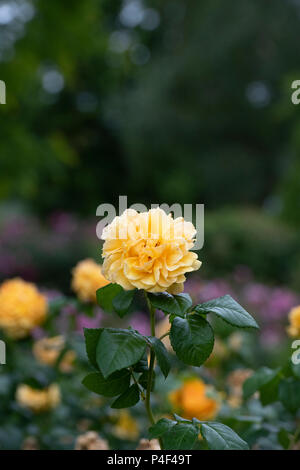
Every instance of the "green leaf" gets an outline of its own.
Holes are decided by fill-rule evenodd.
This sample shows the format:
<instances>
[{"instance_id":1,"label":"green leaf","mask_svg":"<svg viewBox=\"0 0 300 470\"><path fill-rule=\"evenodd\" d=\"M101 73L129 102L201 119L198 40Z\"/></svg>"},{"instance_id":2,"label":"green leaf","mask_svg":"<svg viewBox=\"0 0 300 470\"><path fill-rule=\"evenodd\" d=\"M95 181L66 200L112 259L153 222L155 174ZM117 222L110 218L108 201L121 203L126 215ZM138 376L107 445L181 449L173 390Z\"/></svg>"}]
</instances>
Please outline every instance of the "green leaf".
<instances>
[{"instance_id":1,"label":"green leaf","mask_svg":"<svg viewBox=\"0 0 300 470\"><path fill-rule=\"evenodd\" d=\"M112 304L114 309L118 315L122 318L124 317L129 310L133 300L136 290L132 290L128 291L122 290L112 299Z\"/></svg>"},{"instance_id":2,"label":"green leaf","mask_svg":"<svg viewBox=\"0 0 300 470\"><path fill-rule=\"evenodd\" d=\"M105 312L112 313L115 311L114 308L113 301L116 296L122 292L123 292L123 288L120 285L112 283L101 288L96 291L97 301L99 305Z\"/></svg>"},{"instance_id":3,"label":"green leaf","mask_svg":"<svg viewBox=\"0 0 300 470\"><path fill-rule=\"evenodd\" d=\"M246 380L243 385L243 393L244 399L248 399L251 396L257 391L272 381L276 377L279 372L279 369L272 370L266 367L262 367L256 371L253 375Z\"/></svg>"},{"instance_id":4,"label":"green leaf","mask_svg":"<svg viewBox=\"0 0 300 470\"><path fill-rule=\"evenodd\" d=\"M138 402L140 397L139 394L139 390L138 385L134 384L129 388L112 403L111 408L126 408L134 406Z\"/></svg>"},{"instance_id":5,"label":"green leaf","mask_svg":"<svg viewBox=\"0 0 300 470\"><path fill-rule=\"evenodd\" d=\"M175 413L173 413L173 415L177 422L186 422L190 423L191 421L178 415Z\"/></svg>"},{"instance_id":6,"label":"green leaf","mask_svg":"<svg viewBox=\"0 0 300 470\"><path fill-rule=\"evenodd\" d=\"M168 450L191 450L194 446L198 439L199 430L196 426L191 423L185 423L181 422L174 425L166 432L162 436L164 447Z\"/></svg>"},{"instance_id":7,"label":"green leaf","mask_svg":"<svg viewBox=\"0 0 300 470\"><path fill-rule=\"evenodd\" d=\"M97 354L97 363L104 377L106 378L114 372L126 368L135 364L141 359L145 351L146 346L146 342L144 338L133 330L106 328L102 333L97 346L96 356Z\"/></svg>"},{"instance_id":8,"label":"green leaf","mask_svg":"<svg viewBox=\"0 0 300 470\"><path fill-rule=\"evenodd\" d=\"M279 386L279 398L282 403L286 409L292 413L296 413L300 408L300 380L296 380L292 378L289 378L282 381Z\"/></svg>"},{"instance_id":9,"label":"green leaf","mask_svg":"<svg viewBox=\"0 0 300 470\"><path fill-rule=\"evenodd\" d=\"M214 422L210 422L208 423L203 423L201 426L201 433L208 445L211 450L249 450L248 444L237 435L232 429L225 425L220 423Z\"/></svg>"},{"instance_id":10,"label":"green leaf","mask_svg":"<svg viewBox=\"0 0 300 470\"><path fill-rule=\"evenodd\" d=\"M259 391L260 395L260 400L263 406L266 406L277 401L278 401L279 387L280 382L281 378L281 373L280 375L279 370L276 375L267 383L261 386Z\"/></svg>"},{"instance_id":11,"label":"green leaf","mask_svg":"<svg viewBox=\"0 0 300 470\"><path fill-rule=\"evenodd\" d=\"M160 293L149 293L148 297L153 307L161 310L169 314L173 314L179 316L183 316L192 305L192 301L190 295L184 293L176 295L172 295L166 292Z\"/></svg>"},{"instance_id":12,"label":"green leaf","mask_svg":"<svg viewBox=\"0 0 300 470\"><path fill-rule=\"evenodd\" d=\"M84 378L82 382L84 386L93 392L102 395L106 397L112 397L117 396L126 391L130 384L130 373L127 369L115 372L106 379L103 376L101 372L91 373Z\"/></svg>"},{"instance_id":13,"label":"green leaf","mask_svg":"<svg viewBox=\"0 0 300 470\"><path fill-rule=\"evenodd\" d=\"M96 350L99 339L101 334L103 330L103 328L93 329L84 328L84 332L86 348L87 355L90 362L96 369L99 369L96 358Z\"/></svg>"},{"instance_id":14,"label":"green leaf","mask_svg":"<svg viewBox=\"0 0 300 470\"><path fill-rule=\"evenodd\" d=\"M225 295L225 296L200 304L195 307L195 312L202 314L214 313L221 318L226 322L235 327L244 328L259 328L256 322L250 314L229 295Z\"/></svg>"},{"instance_id":15,"label":"green leaf","mask_svg":"<svg viewBox=\"0 0 300 470\"><path fill-rule=\"evenodd\" d=\"M128 291L124 290L121 286L117 284L111 283L97 290L96 294L98 303L103 310L109 313L116 312L121 318L124 317L129 310L131 306L136 290L132 290Z\"/></svg>"},{"instance_id":16,"label":"green leaf","mask_svg":"<svg viewBox=\"0 0 300 470\"><path fill-rule=\"evenodd\" d=\"M148 338L152 345L155 353L158 364L164 376L165 376L166 379L168 375L171 367L169 359L169 355L163 343L158 338L149 336Z\"/></svg>"},{"instance_id":17,"label":"green leaf","mask_svg":"<svg viewBox=\"0 0 300 470\"><path fill-rule=\"evenodd\" d=\"M139 382L142 387L146 390L148 385L148 381L149 371L144 371L139 378L138 382ZM153 391L155 387L155 373L153 370L152 383L151 391Z\"/></svg>"},{"instance_id":18,"label":"green leaf","mask_svg":"<svg viewBox=\"0 0 300 470\"><path fill-rule=\"evenodd\" d=\"M198 366L202 365L210 355L213 349L214 341L214 336L213 331L209 323L199 315L193 314L186 319L176 317L173 321L170 333L170 340L173 348L180 360L189 365Z\"/></svg>"},{"instance_id":19,"label":"green leaf","mask_svg":"<svg viewBox=\"0 0 300 470\"><path fill-rule=\"evenodd\" d=\"M278 432L277 436L279 444L286 450L288 450L290 446L291 440L291 435L283 428Z\"/></svg>"},{"instance_id":20,"label":"green leaf","mask_svg":"<svg viewBox=\"0 0 300 470\"><path fill-rule=\"evenodd\" d=\"M295 377L300 378L300 364L292 364L292 373L293 373Z\"/></svg>"},{"instance_id":21,"label":"green leaf","mask_svg":"<svg viewBox=\"0 0 300 470\"><path fill-rule=\"evenodd\" d=\"M162 418L155 424L149 428L149 437L150 439L157 438L161 436L168 431L174 426L176 425L176 422L166 418Z\"/></svg>"}]
</instances>

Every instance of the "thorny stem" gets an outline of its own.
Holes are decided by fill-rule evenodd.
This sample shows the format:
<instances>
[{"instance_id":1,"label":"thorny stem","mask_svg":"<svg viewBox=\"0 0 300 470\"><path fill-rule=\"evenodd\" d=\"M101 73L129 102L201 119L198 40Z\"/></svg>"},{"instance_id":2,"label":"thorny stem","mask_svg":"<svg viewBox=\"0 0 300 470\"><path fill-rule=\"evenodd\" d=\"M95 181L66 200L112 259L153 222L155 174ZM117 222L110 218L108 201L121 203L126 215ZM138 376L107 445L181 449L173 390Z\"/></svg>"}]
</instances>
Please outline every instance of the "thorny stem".
<instances>
[{"instance_id":1,"label":"thorny stem","mask_svg":"<svg viewBox=\"0 0 300 470\"><path fill-rule=\"evenodd\" d=\"M146 394L145 405L148 417L152 426L155 422L151 407L150 396L151 398L151 392L153 381L153 375L155 359L155 353L152 347L150 350L150 360L149 367L148 380ZM155 336L155 308L151 304L148 297L146 291L145 293L146 299L150 314L151 336ZM161 438L159 439L160 446L163 451L163 446Z\"/></svg>"}]
</instances>

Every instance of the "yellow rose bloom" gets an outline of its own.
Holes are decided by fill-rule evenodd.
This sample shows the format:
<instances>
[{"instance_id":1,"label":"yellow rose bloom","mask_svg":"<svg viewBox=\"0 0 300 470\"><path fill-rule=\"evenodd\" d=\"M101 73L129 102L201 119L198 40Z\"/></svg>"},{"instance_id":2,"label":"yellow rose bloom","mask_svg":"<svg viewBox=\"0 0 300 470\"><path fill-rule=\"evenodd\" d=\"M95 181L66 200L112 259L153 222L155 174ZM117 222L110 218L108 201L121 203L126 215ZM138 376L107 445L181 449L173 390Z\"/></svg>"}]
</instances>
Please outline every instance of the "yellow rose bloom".
<instances>
[{"instance_id":1,"label":"yellow rose bloom","mask_svg":"<svg viewBox=\"0 0 300 470\"><path fill-rule=\"evenodd\" d=\"M55 408L60 404L61 398L60 390L57 384L53 384L46 388L41 390L33 388L25 384L22 384L18 386L16 393L16 399L19 405L23 407L27 408L36 413L48 411Z\"/></svg>"},{"instance_id":2,"label":"yellow rose bloom","mask_svg":"<svg viewBox=\"0 0 300 470\"><path fill-rule=\"evenodd\" d=\"M0 287L0 328L4 330L7 335L16 339L24 337L28 335L32 329L42 324L46 318L47 312L47 298L39 292L34 284L26 282L16 277L15 279L4 281Z\"/></svg>"},{"instance_id":3,"label":"yellow rose bloom","mask_svg":"<svg viewBox=\"0 0 300 470\"><path fill-rule=\"evenodd\" d=\"M185 281L185 273L200 269L201 263L197 258L197 254L190 252L194 245L196 231L192 223L184 221L182 217L174 219L159 208L140 213L128 208L121 216L116 217L111 224L104 228L102 235L104 241L103 250L104 261L103 266L104 276L109 280L120 285L126 290L143 289L149 292L160 292L167 291L174 294L181 292Z\"/></svg>"},{"instance_id":4,"label":"yellow rose bloom","mask_svg":"<svg viewBox=\"0 0 300 470\"><path fill-rule=\"evenodd\" d=\"M50 366L54 366L65 346L65 341L63 336L58 336L50 338L44 338L35 342L33 346L33 353L36 359L41 363ZM59 365L59 369L63 372L70 372L73 368L73 363L76 357L75 351L70 350L65 352Z\"/></svg>"},{"instance_id":5,"label":"yellow rose bloom","mask_svg":"<svg viewBox=\"0 0 300 470\"><path fill-rule=\"evenodd\" d=\"M207 396L212 393L212 388L206 385L201 379L194 378L186 381L184 383L180 388L174 391L169 394L169 399L176 411L178 411L183 418L188 419L196 418L200 420L208 420L212 419L217 415L219 408L219 401L213 397Z\"/></svg>"},{"instance_id":6,"label":"yellow rose bloom","mask_svg":"<svg viewBox=\"0 0 300 470\"><path fill-rule=\"evenodd\" d=\"M289 316L289 323L290 323L287 329L288 334L292 337L300 337L300 306L297 306L290 311Z\"/></svg>"},{"instance_id":7,"label":"yellow rose bloom","mask_svg":"<svg viewBox=\"0 0 300 470\"><path fill-rule=\"evenodd\" d=\"M84 302L96 302L96 292L99 288L103 287L109 283L102 274L101 266L91 259L87 259L78 263L72 272L72 289L77 293L78 298Z\"/></svg>"}]
</instances>

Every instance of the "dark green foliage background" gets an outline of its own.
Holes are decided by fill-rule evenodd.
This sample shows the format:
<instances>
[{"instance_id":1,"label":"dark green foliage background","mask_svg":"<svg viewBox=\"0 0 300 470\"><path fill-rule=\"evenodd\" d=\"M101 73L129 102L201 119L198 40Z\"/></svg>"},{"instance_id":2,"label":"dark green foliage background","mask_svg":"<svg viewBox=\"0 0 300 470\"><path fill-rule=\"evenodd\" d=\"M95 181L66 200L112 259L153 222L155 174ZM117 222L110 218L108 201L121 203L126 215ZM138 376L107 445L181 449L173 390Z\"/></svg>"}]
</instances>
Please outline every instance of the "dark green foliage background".
<instances>
[{"instance_id":1,"label":"dark green foliage background","mask_svg":"<svg viewBox=\"0 0 300 470\"><path fill-rule=\"evenodd\" d=\"M120 23L119 14L123 5L121 1L75 0L68 2L34 0L35 15L24 27L24 32L11 44L6 41L9 34L14 34L15 22L0 26L1 48L0 77L7 84L7 104L0 107L0 195L2 199L26 202L36 211L43 214L58 208L85 214L95 214L96 206L102 202L116 202L118 194L127 194L130 202L205 202L208 209L231 205L256 205L273 209L292 223L298 223L299 195L299 109L291 103L291 82L300 78L298 30L299 26L299 5L295 2L247 0L224 2L220 0L186 1L144 0L144 7L156 9L160 15L160 25L151 32L139 26L128 28ZM64 89L59 93L50 95L42 88L41 71L47 66L56 67L64 77ZM114 52L109 48L111 33L122 30L130 35L133 47L122 53ZM79 94L88 92L96 98L96 107L88 112L81 112L76 104ZM146 46L151 57L143 66L133 61L135 47ZM262 84L265 96L253 101L247 97L254 83Z\"/></svg>"}]
</instances>

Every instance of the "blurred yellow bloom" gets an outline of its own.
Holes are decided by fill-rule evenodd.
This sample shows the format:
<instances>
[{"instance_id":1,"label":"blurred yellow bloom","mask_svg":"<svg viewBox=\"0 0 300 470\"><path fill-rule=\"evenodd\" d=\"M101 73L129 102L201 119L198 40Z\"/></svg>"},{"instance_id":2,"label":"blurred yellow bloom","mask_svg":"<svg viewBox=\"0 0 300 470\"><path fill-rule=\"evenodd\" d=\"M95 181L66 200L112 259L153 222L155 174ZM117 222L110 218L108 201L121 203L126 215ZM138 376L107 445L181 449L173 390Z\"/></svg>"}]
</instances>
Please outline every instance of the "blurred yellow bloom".
<instances>
[{"instance_id":1,"label":"blurred yellow bloom","mask_svg":"<svg viewBox=\"0 0 300 470\"><path fill-rule=\"evenodd\" d=\"M287 329L288 334L292 337L300 337L300 306L297 306L290 311L289 316L289 325Z\"/></svg>"},{"instance_id":2,"label":"blurred yellow bloom","mask_svg":"<svg viewBox=\"0 0 300 470\"><path fill-rule=\"evenodd\" d=\"M22 384L18 386L16 393L16 399L19 405L23 407L28 408L34 412L38 413L50 410L56 408L60 404L61 398L60 390L57 384L53 384L46 388L41 390L39 389L35 389L25 384Z\"/></svg>"},{"instance_id":3,"label":"blurred yellow bloom","mask_svg":"<svg viewBox=\"0 0 300 470\"><path fill-rule=\"evenodd\" d=\"M182 417L186 419L191 419L194 417L200 420L209 420L214 418L217 414L219 410L219 400L211 396L213 391L212 387L208 386L201 379L195 378L186 380L181 387L169 394L169 399L175 410L179 412Z\"/></svg>"},{"instance_id":4,"label":"blurred yellow bloom","mask_svg":"<svg viewBox=\"0 0 300 470\"><path fill-rule=\"evenodd\" d=\"M193 248L196 231L192 223L184 221L182 217L174 219L159 208L140 213L130 209L126 210L121 216L115 218L111 224L104 228L102 237L105 241L103 247L103 255L104 259L103 270L105 277L111 281L120 285L126 290L137 288L152 292L160 292L167 291L174 294L183 291L183 284L186 279L184 274L199 269L201 264L195 253L188 251Z\"/></svg>"},{"instance_id":5,"label":"blurred yellow bloom","mask_svg":"<svg viewBox=\"0 0 300 470\"><path fill-rule=\"evenodd\" d=\"M32 329L42 324L46 318L47 312L47 298L39 292L34 284L26 282L19 278L4 281L0 288L0 326L5 332L9 336L16 339L24 337L28 335Z\"/></svg>"},{"instance_id":6,"label":"blurred yellow bloom","mask_svg":"<svg viewBox=\"0 0 300 470\"><path fill-rule=\"evenodd\" d=\"M99 436L96 431L88 431L88 432L79 436L76 440L75 446L75 450L109 450L108 442L104 439Z\"/></svg>"},{"instance_id":7,"label":"blurred yellow bloom","mask_svg":"<svg viewBox=\"0 0 300 470\"><path fill-rule=\"evenodd\" d=\"M65 346L65 341L63 336L58 336L50 338L44 338L35 342L33 348L33 353L37 360L43 364L50 366L54 366ZM63 372L69 372L72 370L74 361L76 357L75 351L70 350L65 352L59 365L59 369Z\"/></svg>"},{"instance_id":8,"label":"blurred yellow bloom","mask_svg":"<svg viewBox=\"0 0 300 470\"><path fill-rule=\"evenodd\" d=\"M227 378L227 383L229 387L230 393L227 401L229 405L233 408L237 408L242 404L243 394L243 385L246 380L253 374L253 370L249 369L236 369L229 374Z\"/></svg>"},{"instance_id":9,"label":"blurred yellow bloom","mask_svg":"<svg viewBox=\"0 0 300 470\"><path fill-rule=\"evenodd\" d=\"M118 416L117 422L113 429L113 434L120 439L127 440L131 440L133 441L138 439L139 435L139 427L137 422L130 414L127 410L121 410Z\"/></svg>"},{"instance_id":10,"label":"blurred yellow bloom","mask_svg":"<svg viewBox=\"0 0 300 470\"><path fill-rule=\"evenodd\" d=\"M72 272L72 288L76 293L79 299L85 302L96 302L96 291L100 288L110 283L103 275L101 270L101 266L91 259L87 259L78 263Z\"/></svg>"},{"instance_id":11,"label":"blurred yellow bloom","mask_svg":"<svg viewBox=\"0 0 300 470\"><path fill-rule=\"evenodd\" d=\"M239 332L235 332L231 334L228 341L228 344L231 350L235 352L239 352L241 350L243 343L243 334Z\"/></svg>"},{"instance_id":12,"label":"blurred yellow bloom","mask_svg":"<svg viewBox=\"0 0 300 470\"><path fill-rule=\"evenodd\" d=\"M136 450L153 450L151 451L160 450L161 448L158 439L150 439L152 440L144 439L145 438L141 439L138 446Z\"/></svg>"}]
</instances>

